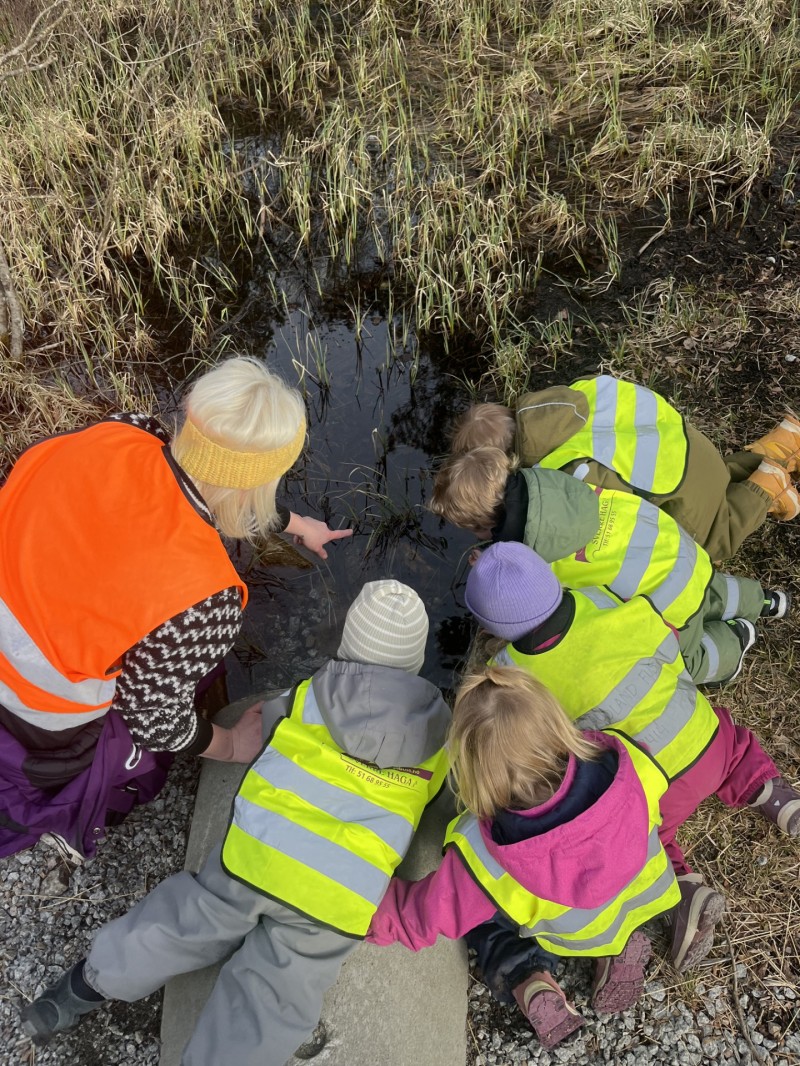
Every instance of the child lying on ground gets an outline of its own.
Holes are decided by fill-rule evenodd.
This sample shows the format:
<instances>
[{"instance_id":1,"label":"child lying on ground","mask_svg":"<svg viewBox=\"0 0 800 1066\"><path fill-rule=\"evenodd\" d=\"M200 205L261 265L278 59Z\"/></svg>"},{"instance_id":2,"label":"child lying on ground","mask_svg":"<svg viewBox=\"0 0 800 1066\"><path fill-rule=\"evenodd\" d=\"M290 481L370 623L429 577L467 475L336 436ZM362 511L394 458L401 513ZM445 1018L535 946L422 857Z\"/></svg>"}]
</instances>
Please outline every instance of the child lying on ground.
<instances>
[{"instance_id":1,"label":"child lying on ground","mask_svg":"<svg viewBox=\"0 0 800 1066\"><path fill-rule=\"evenodd\" d=\"M678 877L682 899L671 920L671 959L680 972L695 966L712 948L714 926L724 910L724 897L703 885L702 877L692 872L675 838L678 828L707 796L715 795L729 807L751 806L789 836L800 836L800 794L785 781L752 732L734 724L726 708L713 708L692 683L683 666L675 636L644 597L623 602L604 589L563 590L547 564L524 544L496 544L483 552L467 578L466 604L483 628L507 644L495 654L494 662L522 667L552 691L566 712L582 729L613 729L644 747L663 770L671 785L661 800L660 838Z\"/></svg>"},{"instance_id":2,"label":"child lying on ground","mask_svg":"<svg viewBox=\"0 0 800 1066\"><path fill-rule=\"evenodd\" d=\"M487 444L516 454L523 465L559 469L597 486L642 494L670 514L718 563L733 556L745 538L762 525L768 513L782 522L800 515L800 497L789 476L798 470L800 447L800 421L788 414L777 427L742 451L723 458L711 441L687 422L662 396L640 386L604 374L521 396L515 412L496 404L477 404L461 420L453 440L453 456Z\"/></svg>"},{"instance_id":3,"label":"child lying on ground","mask_svg":"<svg viewBox=\"0 0 800 1066\"><path fill-rule=\"evenodd\" d=\"M657 834L659 800L668 782L652 759L620 734L580 733L544 686L519 669L495 666L465 679L457 695L448 742L455 793L468 812L449 825L440 869L415 884L394 879L372 922L367 940L382 945L398 941L415 951L433 943L439 934L460 938L499 913L509 918L515 939L525 938L529 949L526 970L516 975L512 994L545 1045L551 1047L585 1023L551 976L557 957L584 956L596 961L592 1002L597 1011L614 1012L630 1007L641 996L650 943L639 927L679 902L679 889Z\"/></svg>"},{"instance_id":4,"label":"child lying on ground","mask_svg":"<svg viewBox=\"0 0 800 1066\"><path fill-rule=\"evenodd\" d=\"M414 591L395 580L368 582L348 611L338 657L285 695L263 704L263 720L270 737L245 776L236 798L228 834L197 875L184 871L163 882L128 913L99 931L89 954L23 1010L23 1028L38 1044L77 1024L81 1017L112 997L132 1002L153 992L172 977L227 959L181 1060L182 1066L281 1066L315 1029L325 991L335 980L343 961L366 933L375 910L409 844L424 809L440 790L447 769L443 745L450 714L437 687L416 676L422 665L428 626L426 610ZM406 768L401 781L393 768Z\"/></svg>"},{"instance_id":5,"label":"child lying on ground","mask_svg":"<svg viewBox=\"0 0 800 1066\"><path fill-rule=\"evenodd\" d=\"M498 447L483 446L448 459L437 474L431 508L454 523L495 542L518 541L526 544L548 561L562 585L573 588L606 586L623 599L646 595L667 622L677 630L686 667L697 683L720 684L738 675L744 655L757 638L753 622L760 617L784 617L790 600L783 590L767 591L755 580L715 572L707 552L694 541L667 512L631 493L591 486L559 471L536 468L514 470L514 460Z\"/></svg>"}]
</instances>

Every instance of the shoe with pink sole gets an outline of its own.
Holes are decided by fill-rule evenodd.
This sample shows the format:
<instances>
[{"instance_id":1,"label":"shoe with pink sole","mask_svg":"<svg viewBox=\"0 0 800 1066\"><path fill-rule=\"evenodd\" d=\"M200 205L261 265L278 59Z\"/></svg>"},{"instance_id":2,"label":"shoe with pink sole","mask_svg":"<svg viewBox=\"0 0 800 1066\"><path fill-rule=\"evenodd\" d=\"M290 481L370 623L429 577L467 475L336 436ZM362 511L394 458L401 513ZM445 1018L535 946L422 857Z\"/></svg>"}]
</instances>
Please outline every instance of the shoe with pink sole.
<instances>
[{"instance_id":1,"label":"shoe with pink sole","mask_svg":"<svg viewBox=\"0 0 800 1066\"><path fill-rule=\"evenodd\" d=\"M563 1042L585 1024L585 1020L567 999L565 994L552 976L544 971L536 971L513 989L513 995L521 1010L536 1033L543 1047L549 1049Z\"/></svg>"},{"instance_id":2,"label":"shoe with pink sole","mask_svg":"<svg viewBox=\"0 0 800 1066\"><path fill-rule=\"evenodd\" d=\"M603 1013L614 1013L625 1010L632 1006L640 999L643 992L645 980L645 966L652 953L650 941L644 933L637 931L632 934L625 947L619 955L599 958L596 964L592 1001L593 1009Z\"/></svg>"}]
</instances>

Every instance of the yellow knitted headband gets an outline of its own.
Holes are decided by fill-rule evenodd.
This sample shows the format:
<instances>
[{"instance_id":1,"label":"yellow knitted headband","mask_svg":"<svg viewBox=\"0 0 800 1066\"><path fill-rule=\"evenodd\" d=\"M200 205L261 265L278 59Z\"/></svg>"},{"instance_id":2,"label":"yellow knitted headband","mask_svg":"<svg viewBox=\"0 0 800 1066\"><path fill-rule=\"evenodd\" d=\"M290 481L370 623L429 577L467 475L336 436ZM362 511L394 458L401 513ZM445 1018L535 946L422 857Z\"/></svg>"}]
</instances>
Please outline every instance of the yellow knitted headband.
<instances>
[{"instance_id":1,"label":"yellow knitted headband","mask_svg":"<svg viewBox=\"0 0 800 1066\"><path fill-rule=\"evenodd\" d=\"M306 430L305 420L302 421L293 439L287 443L267 451L246 452L234 450L217 443L205 436L194 423L187 418L177 438L185 449L180 459L180 465L190 476L201 482L219 487L248 489L277 480L292 466L302 451Z\"/></svg>"}]
</instances>

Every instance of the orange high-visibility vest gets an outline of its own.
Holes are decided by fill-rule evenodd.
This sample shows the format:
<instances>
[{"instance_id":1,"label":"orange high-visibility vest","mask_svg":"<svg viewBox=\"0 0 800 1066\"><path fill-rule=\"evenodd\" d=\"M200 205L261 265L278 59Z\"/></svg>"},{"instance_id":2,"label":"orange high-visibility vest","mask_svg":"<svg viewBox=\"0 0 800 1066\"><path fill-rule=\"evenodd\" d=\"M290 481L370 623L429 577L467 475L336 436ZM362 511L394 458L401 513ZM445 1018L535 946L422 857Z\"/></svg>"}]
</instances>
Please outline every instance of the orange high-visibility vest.
<instances>
[{"instance_id":1,"label":"orange high-visibility vest","mask_svg":"<svg viewBox=\"0 0 800 1066\"><path fill-rule=\"evenodd\" d=\"M104 714L111 702L122 656L143 637L169 619L224 588L238 586L244 607L248 595L214 527L199 513L180 485L168 447L151 432L110 420L78 432L57 436L33 446L19 458L0 494L0 701L9 711L47 729L66 729Z\"/></svg>"}]
</instances>

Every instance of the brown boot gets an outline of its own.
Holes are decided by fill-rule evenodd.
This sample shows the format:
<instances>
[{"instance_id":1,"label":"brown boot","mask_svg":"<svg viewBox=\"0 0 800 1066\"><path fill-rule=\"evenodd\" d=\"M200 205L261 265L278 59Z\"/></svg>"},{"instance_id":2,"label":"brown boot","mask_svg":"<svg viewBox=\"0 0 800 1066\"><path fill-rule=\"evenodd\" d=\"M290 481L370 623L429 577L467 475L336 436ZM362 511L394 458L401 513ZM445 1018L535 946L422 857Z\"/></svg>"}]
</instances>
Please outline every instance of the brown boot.
<instances>
[{"instance_id":1,"label":"brown boot","mask_svg":"<svg viewBox=\"0 0 800 1066\"><path fill-rule=\"evenodd\" d=\"M745 446L745 450L751 451L776 461L785 466L789 472L800 472L800 421L792 415L787 414L778 426L752 444Z\"/></svg>"},{"instance_id":2,"label":"brown boot","mask_svg":"<svg viewBox=\"0 0 800 1066\"><path fill-rule=\"evenodd\" d=\"M788 521L800 515L800 495L793 484L786 468L768 460L763 460L756 471L747 480L770 495L772 500L767 513L771 515L780 521Z\"/></svg>"}]
</instances>

